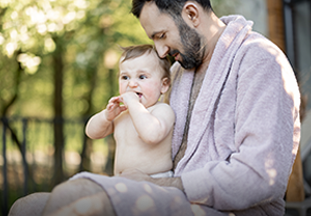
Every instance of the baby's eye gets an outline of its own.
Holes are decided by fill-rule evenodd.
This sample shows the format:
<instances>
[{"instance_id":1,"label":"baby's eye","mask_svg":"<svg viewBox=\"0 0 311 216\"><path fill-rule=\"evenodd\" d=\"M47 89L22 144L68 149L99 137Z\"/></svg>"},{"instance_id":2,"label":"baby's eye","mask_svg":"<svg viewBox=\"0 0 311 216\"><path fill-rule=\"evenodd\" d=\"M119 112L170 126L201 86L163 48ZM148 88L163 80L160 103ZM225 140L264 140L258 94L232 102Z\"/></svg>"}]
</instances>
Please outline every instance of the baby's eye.
<instances>
[{"instance_id":1,"label":"baby's eye","mask_svg":"<svg viewBox=\"0 0 311 216\"><path fill-rule=\"evenodd\" d=\"M122 78L120 79L124 80L128 80L129 78L129 77L124 75L120 77Z\"/></svg>"},{"instance_id":2,"label":"baby's eye","mask_svg":"<svg viewBox=\"0 0 311 216\"><path fill-rule=\"evenodd\" d=\"M141 75L140 74L139 79L146 79L148 77L145 75Z\"/></svg>"}]
</instances>

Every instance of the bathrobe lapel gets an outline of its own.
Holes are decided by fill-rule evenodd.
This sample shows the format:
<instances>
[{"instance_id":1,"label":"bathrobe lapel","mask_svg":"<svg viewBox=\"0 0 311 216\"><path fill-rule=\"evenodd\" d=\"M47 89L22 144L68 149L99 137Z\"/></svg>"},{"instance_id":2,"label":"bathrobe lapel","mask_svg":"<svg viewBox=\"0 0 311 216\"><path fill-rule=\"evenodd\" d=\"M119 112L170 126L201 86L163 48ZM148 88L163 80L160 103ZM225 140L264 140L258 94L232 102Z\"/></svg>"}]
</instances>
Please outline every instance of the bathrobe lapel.
<instances>
[{"instance_id":1,"label":"bathrobe lapel","mask_svg":"<svg viewBox=\"0 0 311 216\"><path fill-rule=\"evenodd\" d=\"M199 94L194 106L190 124L186 151L184 156L179 163L176 172L183 170L187 163L187 162L195 152L204 134L208 133L208 131L212 129L210 125L213 120L214 114L217 108L217 103L225 84L227 78L229 74L234 57L241 43L251 29L251 24L245 25L245 18L238 16L234 22L229 23L219 40L216 46L208 68ZM188 107L190 93L193 80L193 76L188 75L194 73L189 71L184 71L183 75L179 77L180 81L179 80L180 85L174 87L172 93L176 92L170 96L174 102L172 105L175 110L177 116L177 120L173 138L173 155L175 155L181 143ZM177 93L180 96L177 103L175 97ZM222 20L226 23L227 16ZM177 109L176 106L182 106ZM182 123L182 126L177 124ZM180 137L178 140L176 136Z\"/></svg>"},{"instance_id":2,"label":"bathrobe lapel","mask_svg":"<svg viewBox=\"0 0 311 216\"><path fill-rule=\"evenodd\" d=\"M172 158L173 160L178 151L180 147L182 141L184 129L186 122L188 107L190 95L191 90L192 82L194 75L193 71L188 71L182 68L179 64L175 64L172 68L172 77L174 88L173 86L170 98L170 103L175 113L176 118L175 119L175 124L174 131L172 139Z\"/></svg>"}]
</instances>

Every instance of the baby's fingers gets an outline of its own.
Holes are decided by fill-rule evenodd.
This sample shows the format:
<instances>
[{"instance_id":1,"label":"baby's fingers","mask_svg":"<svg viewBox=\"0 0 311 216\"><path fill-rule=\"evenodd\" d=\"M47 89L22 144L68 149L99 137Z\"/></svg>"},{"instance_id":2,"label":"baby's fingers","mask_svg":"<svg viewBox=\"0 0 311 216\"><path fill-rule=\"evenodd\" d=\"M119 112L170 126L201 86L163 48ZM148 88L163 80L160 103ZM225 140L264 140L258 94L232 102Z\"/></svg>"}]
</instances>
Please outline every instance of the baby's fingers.
<instances>
[{"instance_id":1,"label":"baby's fingers","mask_svg":"<svg viewBox=\"0 0 311 216\"><path fill-rule=\"evenodd\" d=\"M128 109L123 105L124 106L120 106L120 111L122 112Z\"/></svg>"},{"instance_id":2,"label":"baby's fingers","mask_svg":"<svg viewBox=\"0 0 311 216\"><path fill-rule=\"evenodd\" d=\"M109 103L120 103L121 101L120 97L119 96L117 97L112 97L109 101Z\"/></svg>"},{"instance_id":3,"label":"baby's fingers","mask_svg":"<svg viewBox=\"0 0 311 216\"><path fill-rule=\"evenodd\" d=\"M115 104L113 103L109 103L107 106L107 110L110 110L114 108Z\"/></svg>"}]
</instances>

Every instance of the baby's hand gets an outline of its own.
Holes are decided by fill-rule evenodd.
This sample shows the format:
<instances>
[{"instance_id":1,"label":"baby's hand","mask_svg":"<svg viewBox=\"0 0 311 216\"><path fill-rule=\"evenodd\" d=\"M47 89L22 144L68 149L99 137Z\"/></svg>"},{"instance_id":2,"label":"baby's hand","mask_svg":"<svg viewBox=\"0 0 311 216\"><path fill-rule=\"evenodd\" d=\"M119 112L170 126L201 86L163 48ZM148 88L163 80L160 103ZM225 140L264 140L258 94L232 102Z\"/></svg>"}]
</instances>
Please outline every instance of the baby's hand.
<instances>
[{"instance_id":1,"label":"baby's hand","mask_svg":"<svg viewBox=\"0 0 311 216\"><path fill-rule=\"evenodd\" d=\"M138 95L134 92L132 91L128 91L130 92L127 92L121 95L121 99L125 106L128 107L129 104L133 102L138 102L138 103L140 102L139 99Z\"/></svg>"},{"instance_id":2,"label":"baby's hand","mask_svg":"<svg viewBox=\"0 0 311 216\"><path fill-rule=\"evenodd\" d=\"M119 96L117 97L112 97L109 101L108 105L107 105L105 114L108 121L111 121L119 115L119 114L127 109L124 105L120 105L120 104L122 101L121 97Z\"/></svg>"}]
</instances>

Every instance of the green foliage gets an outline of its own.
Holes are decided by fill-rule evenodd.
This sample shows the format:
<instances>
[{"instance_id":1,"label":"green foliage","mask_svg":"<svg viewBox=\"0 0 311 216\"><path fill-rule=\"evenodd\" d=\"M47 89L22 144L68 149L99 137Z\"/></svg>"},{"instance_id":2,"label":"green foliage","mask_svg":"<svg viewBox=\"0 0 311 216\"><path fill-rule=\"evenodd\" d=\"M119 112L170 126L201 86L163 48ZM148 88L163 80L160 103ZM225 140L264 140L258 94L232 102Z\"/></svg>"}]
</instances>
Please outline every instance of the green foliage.
<instances>
[{"instance_id":1,"label":"green foliage","mask_svg":"<svg viewBox=\"0 0 311 216\"><path fill-rule=\"evenodd\" d=\"M112 95L118 94L116 75L118 68L117 62L120 55L119 46L125 46L143 43L153 43L147 37L138 20L130 13L131 1L117 0L94 0L90 1L84 0L25 0L21 1L15 0L0 0L0 78L1 82L0 89L0 115L15 116L53 117L53 108L52 104L54 95L53 76L53 63L52 58L56 51L57 46L61 46L65 50L61 53L64 64L64 79L63 83L64 117L71 118L87 116L102 109ZM216 13L221 16L220 11L229 12L235 5L237 1L231 1L213 0L212 4Z\"/></svg>"},{"instance_id":2,"label":"green foliage","mask_svg":"<svg viewBox=\"0 0 311 216\"><path fill-rule=\"evenodd\" d=\"M231 14L235 14L238 7L240 7L241 1L239 0L211 0L211 3L214 11L216 15L220 17L223 16Z\"/></svg>"},{"instance_id":3,"label":"green foliage","mask_svg":"<svg viewBox=\"0 0 311 216\"><path fill-rule=\"evenodd\" d=\"M52 56L56 52L57 44L64 48L63 57L64 65L64 89L63 93L65 117L80 117L101 110L110 96L117 93L117 85L116 76L112 82L108 78L110 69L117 75L117 62L120 54L118 45L125 46L142 43L151 43L145 34L138 21L130 12L130 1L124 1L94 0L90 1L82 0L25 0L21 1L15 0L0 0L0 77L1 81L0 90L0 110L2 111L8 106L6 115L11 116L15 115L24 116L49 117L53 116L52 102L53 98L53 65ZM19 77L17 75L19 68L22 72ZM14 103L10 104L15 95Z\"/></svg>"}]
</instances>

